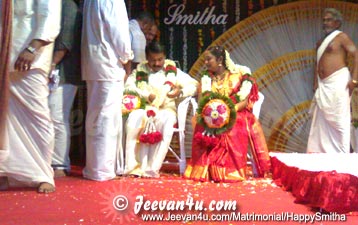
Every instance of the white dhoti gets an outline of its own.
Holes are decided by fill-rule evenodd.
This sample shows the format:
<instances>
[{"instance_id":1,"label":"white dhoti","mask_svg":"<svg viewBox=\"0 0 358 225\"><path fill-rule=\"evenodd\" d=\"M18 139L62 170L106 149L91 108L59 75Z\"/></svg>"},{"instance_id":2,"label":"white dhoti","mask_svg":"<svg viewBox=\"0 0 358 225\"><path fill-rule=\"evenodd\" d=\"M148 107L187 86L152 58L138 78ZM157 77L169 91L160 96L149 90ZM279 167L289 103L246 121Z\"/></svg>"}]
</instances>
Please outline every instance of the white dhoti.
<instances>
[{"instance_id":1,"label":"white dhoti","mask_svg":"<svg viewBox=\"0 0 358 225\"><path fill-rule=\"evenodd\" d=\"M121 101L123 93L123 81L87 81L87 101L86 132L86 165L83 171L83 176L86 178L99 181L103 181L113 179L117 174L121 174L124 163L123 163L122 140L121 142L122 132L122 122Z\"/></svg>"},{"instance_id":2,"label":"white dhoti","mask_svg":"<svg viewBox=\"0 0 358 225\"><path fill-rule=\"evenodd\" d=\"M10 87L9 110L7 124L7 130L9 138L9 156L4 162L0 164L0 176L8 176L10 186L24 186L37 187L40 183L45 182L54 185L53 172L51 166L51 162L54 145L54 130L48 105L48 95L49 95L47 74L41 70L37 69L33 69L24 73L14 73L10 74Z\"/></svg>"},{"instance_id":3,"label":"white dhoti","mask_svg":"<svg viewBox=\"0 0 358 225\"><path fill-rule=\"evenodd\" d=\"M162 109L158 111L154 122L156 129L162 133L163 139L159 143L153 144L146 144L138 142L139 136L145 125L147 117L146 114L146 110L139 109L131 112L127 120L126 127L126 142L125 159L126 163L125 174L129 174L142 175L152 177L159 177L159 171L166 156L173 134L174 126L177 120L173 110L167 109Z\"/></svg>"},{"instance_id":4,"label":"white dhoti","mask_svg":"<svg viewBox=\"0 0 358 225\"><path fill-rule=\"evenodd\" d=\"M350 109L350 100L349 91L347 87L350 77L350 73L347 67L344 67L323 80L318 78L318 87L315 93L313 101L314 102L311 128L308 141L307 150L308 153L318 152L323 153L337 152L346 153L350 153L350 120L351 116Z\"/></svg>"}]
</instances>

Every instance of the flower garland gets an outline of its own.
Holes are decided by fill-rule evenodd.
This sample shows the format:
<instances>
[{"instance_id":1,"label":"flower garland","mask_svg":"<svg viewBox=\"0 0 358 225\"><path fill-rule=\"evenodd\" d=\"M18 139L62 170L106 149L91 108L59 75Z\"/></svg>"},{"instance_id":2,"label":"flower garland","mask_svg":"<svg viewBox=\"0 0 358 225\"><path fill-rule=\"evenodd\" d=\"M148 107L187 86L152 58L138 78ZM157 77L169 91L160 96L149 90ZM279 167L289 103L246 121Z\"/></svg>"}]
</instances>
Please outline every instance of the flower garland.
<instances>
[{"instance_id":1,"label":"flower garland","mask_svg":"<svg viewBox=\"0 0 358 225\"><path fill-rule=\"evenodd\" d=\"M158 131L156 130L155 126L154 121L156 114L154 110L149 109L148 111L147 109L147 115L148 119L143 133L140 135L139 140L141 143L148 144L154 144L160 142L162 139L162 134Z\"/></svg>"},{"instance_id":2,"label":"flower garland","mask_svg":"<svg viewBox=\"0 0 358 225\"><path fill-rule=\"evenodd\" d=\"M204 92L200 101L199 101L197 113L198 113L197 121L200 125L204 127L206 133L210 135L216 135L224 133L232 128L236 120L236 115L235 106L231 99L221 94L208 91Z\"/></svg>"},{"instance_id":3,"label":"flower garland","mask_svg":"<svg viewBox=\"0 0 358 225\"><path fill-rule=\"evenodd\" d=\"M236 17L235 21L237 24L240 20L240 0L236 0L235 9L235 17Z\"/></svg>"},{"instance_id":4,"label":"flower garland","mask_svg":"<svg viewBox=\"0 0 358 225\"><path fill-rule=\"evenodd\" d=\"M143 82L148 83L149 75L150 72L148 67L147 64L148 62L146 61L138 65L136 72L136 80L135 82L137 86L138 87L142 81ZM167 59L166 58L164 65L164 71L167 78L167 80L169 80L173 82L175 82L176 79L177 69L175 62L171 60Z\"/></svg>"},{"instance_id":5,"label":"flower garland","mask_svg":"<svg viewBox=\"0 0 358 225\"><path fill-rule=\"evenodd\" d=\"M225 65L228 70L232 73L241 73L243 75L247 74L251 75L251 71L249 67L240 65L239 64L235 64L232 60L230 56L230 54L226 49L225 52Z\"/></svg>"},{"instance_id":6,"label":"flower garland","mask_svg":"<svg viewBox=\"0 0 358 225\"><path fill-rule=\"evenodd\" d=\"M199 56L202 52L202 49L204 45L203 32L203 30L202 29L198 29L197 31L198 33L198 38L197 49Z\"/></svg>"},{"instance_id":7,"label":"flower garland","mask_svg":"<svg viewBox=\"0 0 358 225\"><path fill-rule=\"evenodd\" d=\"M183 71L187 71L188 63L188 46L187 41L188 43L188 37L187 28L185 25L183 28L183 65L182 67Z\"/></svg>"},{"instance_id":8,"label":"flower garland","mask_svg":"<svg viewBox=\"0 0 358 225\"><path fill-rule=\"evenodd\" d=\"M176 85L176 80L177 68L174 61L170 60L165 60L164 67L164 72L166 76L166 80L163 85L163 87L158 90L150 90L157 96L151 104L154 107L147 109L147 116L148 118L145 127L144 131L139 137L139 142L146 144L154 144L160 142L162 139L162 134L158 131L156 129L154 122L156 114L155 112L163 103L167 95L171 91L173 86ZM146 62L142 62L137 68L136 77L136 84L138 88L149 88L148 82L149 78L149 74L150 72Z\"/></svg>"},{"instance_id":9,"label":"flower garland","mask_svg":"<svg viewBox=\"0 0 358 225\"><path fill-rule=\"evenodd\" d=\"M130 112L137 109L144 109L146 104L146 100L140 96L137 92L133 91L125 91L123 95L122 104L122 117L127 118Z\"/></svg>"},{"instance_id":10,"label":"flower garland","mask_svg":"<svg viewBox=\"0 0 358 225\"><path fill-rule=\"evenodd\" d=\"M174 48L173 50L174 42L174 29L173 27L169 27L169 55L168 53L169 58L174 58L173 56Z\"/></svg>"},{"instance_id":11,"label":"flower garland","mask_svg":"<svg viewBox=\"0 0 358 225\"><path fill-rule=\"evenodd\" d=\"M136 72L136 80L135 82L138 87L138 85L141 81L142 82L148 82L148 73L147 73L143 71L140 70Z\"/></svg>"}]
</instances>

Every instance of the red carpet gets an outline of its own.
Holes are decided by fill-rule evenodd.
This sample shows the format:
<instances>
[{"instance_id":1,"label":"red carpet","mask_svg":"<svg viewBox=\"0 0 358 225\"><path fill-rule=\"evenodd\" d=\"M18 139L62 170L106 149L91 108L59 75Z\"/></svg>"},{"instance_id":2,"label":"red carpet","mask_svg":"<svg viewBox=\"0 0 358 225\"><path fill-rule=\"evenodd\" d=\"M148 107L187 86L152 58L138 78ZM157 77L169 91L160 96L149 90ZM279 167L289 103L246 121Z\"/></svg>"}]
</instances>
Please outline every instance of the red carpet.
<instances>
[{"instance_id":1,"label":"red carpet","mask_svg":"<svg viewBox=\"0 0 358 225\"><path fill-rule=\"evenodd\" d=\"M228 184L222 183L201 183L183 179L176 174L164 174L158 179L149 179L124 177L105 182L96 182L83 179L79 173L79 168L75 168L71 176L56 179L56 193L46 194L37 194L34 189L23 188L19 189L12 189L0 192L0 224L4 225L11 224L65 224L69 225L76 224L124 224L133 225L142 224L147 225L156 224L303 224L298 222L288 221L251 221L247 222L239 221L208 222L197 219L199 221L145 221L140 217L146 214L163 214L167 217L168 213L185 215L201 213L191 209L171 211L167 209L146 212L143 206L138 215L134 213L136 197L142 195L145 201L162 201L161 205L157 204L154 208L162 207L166 199L169 207L174 206L168 202L186 202L189 197L198 202L203 201L203 207L208 208L212 200L216 200L216 206L221 206L221 200L236 200L236 210L232 209L216 211L202 211L204 220L210 216L221 217L234 213L244 215L248 213L267 218L268 214L279 216L282 212L289 213L297 219L300 216L311 216L317 213L310 208L301 204L295 204L292 194L273 184L270 179L251 179L245 182ZM320 217L322 221L315 221L314 224L358 224L358 216L347 216L347 222L338 221L334 222L326 214L326 217ZM115 197L119 195L127 196L129 203L127 210L122 211L114 210L113 201L119 206L124 202Z\"/></svg>"}]
</instances>

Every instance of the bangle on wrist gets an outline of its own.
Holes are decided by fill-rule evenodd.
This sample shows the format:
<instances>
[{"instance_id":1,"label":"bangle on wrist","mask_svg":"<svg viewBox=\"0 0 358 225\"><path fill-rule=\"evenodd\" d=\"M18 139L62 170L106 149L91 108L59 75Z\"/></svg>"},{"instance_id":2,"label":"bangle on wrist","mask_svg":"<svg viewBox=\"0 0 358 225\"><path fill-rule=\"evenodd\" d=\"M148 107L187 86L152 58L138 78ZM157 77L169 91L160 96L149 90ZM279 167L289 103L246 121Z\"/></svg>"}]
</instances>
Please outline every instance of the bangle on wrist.
<instances>
[{"instance_id":1,"label":"bangle on wrist","mask_svg":"<svg viewBox=\"0 0 358 225\"><path fill-rule=\"evenodd\" d=\"M353 79L352 78L352 83L356 85L357 83L358 85L358 81Z\"/></svg>"}]
</instances>

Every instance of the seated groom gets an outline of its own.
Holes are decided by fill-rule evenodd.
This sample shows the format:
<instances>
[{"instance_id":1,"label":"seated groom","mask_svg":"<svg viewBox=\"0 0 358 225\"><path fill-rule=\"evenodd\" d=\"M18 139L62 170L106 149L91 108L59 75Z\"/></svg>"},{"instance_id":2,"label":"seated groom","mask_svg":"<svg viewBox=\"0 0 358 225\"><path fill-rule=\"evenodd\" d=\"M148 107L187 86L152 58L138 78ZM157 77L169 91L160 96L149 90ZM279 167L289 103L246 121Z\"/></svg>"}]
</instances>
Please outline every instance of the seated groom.
<instances>
[{"instance_id":1,"label":"seated groom","mask_svg":"<svg viewBox=\"0 0 358 225\"><path fill-rule=\"evenodd\" d=\"M159 172L168 150L173 134L173 128L177 121L175 99L183 97L192 96L196 94L198 82L189 75L177 68L174 61L166 59L164 46L155 41L146 46L145 52L147 61L140 63L128 78L125 84L125 90L137 93L140 97L146 101L146 105L145 109L137 109L130 112L125 127L126 136L125 147L125 174L147 177L159 177Z\"/></svg>"}]
</instances>

